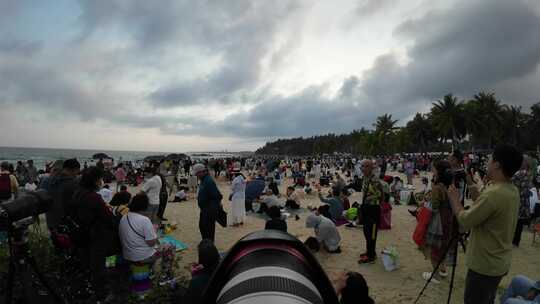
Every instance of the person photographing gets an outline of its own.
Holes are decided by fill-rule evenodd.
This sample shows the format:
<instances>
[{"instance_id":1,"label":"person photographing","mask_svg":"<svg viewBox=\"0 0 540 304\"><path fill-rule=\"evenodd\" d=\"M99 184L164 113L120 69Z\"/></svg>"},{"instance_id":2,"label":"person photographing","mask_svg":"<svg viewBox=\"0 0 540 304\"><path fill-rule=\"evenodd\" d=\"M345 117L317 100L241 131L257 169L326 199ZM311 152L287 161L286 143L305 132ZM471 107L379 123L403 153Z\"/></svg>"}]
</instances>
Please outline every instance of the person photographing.
<instances>
[{"instance_id":1,"label":"person photographing","mask_svg":"<svg viewBox=\"0 0 540 304\"><path fill-rule=\"evenodd\" d=\"M518 189L511 183L511 178L520 168L523 156L515 147L508 145L501 145L496 147L488 163L487 170L488 177L491 182L472 204L470 208L466 210L461 203L461 193L455 185L451 185L448 190L448 195L453 212L459 224L466 230L471 230L466 262L468 269L465 287L464 304L486 304L494 302L496 291L503 276L507 274L510 268L512 249L512 241L517 222L517 217L520 200Z\"/></svg>"}]
</instances>

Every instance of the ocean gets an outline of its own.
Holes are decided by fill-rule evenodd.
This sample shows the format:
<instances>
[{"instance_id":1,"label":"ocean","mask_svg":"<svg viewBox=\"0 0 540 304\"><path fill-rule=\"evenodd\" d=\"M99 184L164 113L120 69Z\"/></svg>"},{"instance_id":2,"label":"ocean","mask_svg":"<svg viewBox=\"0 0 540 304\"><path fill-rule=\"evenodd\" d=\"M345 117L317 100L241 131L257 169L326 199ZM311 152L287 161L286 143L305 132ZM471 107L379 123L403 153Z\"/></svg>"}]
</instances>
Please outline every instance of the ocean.
<instances>
[{"instance_id":1,"label":"ocean","mask_svg":"<svg viewBox=\"0 0 540 304\"><path fill-rule=\"evenodd\" d=\"M116 161L120 159L123 161L134 161L141 160L150 155L166 155L172 152L152 152L130 151L85 150L81 149L61 149L39 148L13 147L0 147L0 161L7 161L15 165L17 161L24 161L32 159L35 165L38 169L44 169L46 163L56 160L61 159L77 158L82 165L85 161L89 164L93 164L92 156L97 153L104 153L111 157ZM184 154L189 155L192 159L211 158L232 157L236 153L210 152L188 152Z\"/></svg>"}]
</instances>

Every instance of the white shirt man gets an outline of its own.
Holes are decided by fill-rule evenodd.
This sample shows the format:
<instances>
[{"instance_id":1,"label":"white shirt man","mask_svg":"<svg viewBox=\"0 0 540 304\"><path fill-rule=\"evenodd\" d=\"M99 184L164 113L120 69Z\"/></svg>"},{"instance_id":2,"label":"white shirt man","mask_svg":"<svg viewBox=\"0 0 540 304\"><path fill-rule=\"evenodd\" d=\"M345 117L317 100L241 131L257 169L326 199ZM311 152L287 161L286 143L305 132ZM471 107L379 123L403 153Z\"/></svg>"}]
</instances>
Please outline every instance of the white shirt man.
<instances>
[{"instance_id":1,"label":"white shirt man","mask_svg":"<svg viewBox=\"0 0 540 304\"><path fill-rule=\"evenodd\" d=\"M149 199L149 204L153 206L158 206L159 204L159 198L160 190L162 186L162 183L160 178L158 175L154 175L144 183L142 188L141 190L146 193Z\"/></svg>"},{"instance_id":2,"label":"white shirt man","mask_svg":"<svg viewBox=\"0 0 540 304\"><path fill-rule=\"evenodd\" d=\"M143 261L153 256L156 252L155 248L147 243L147 241L157 240L157 236L153 227L152 223L149 218L140 214L132 212L130 212L121 218L119 226L119 234L123 251L123 257L127 260L136 262L139 261Z\"/></svg>"}]
</instances>

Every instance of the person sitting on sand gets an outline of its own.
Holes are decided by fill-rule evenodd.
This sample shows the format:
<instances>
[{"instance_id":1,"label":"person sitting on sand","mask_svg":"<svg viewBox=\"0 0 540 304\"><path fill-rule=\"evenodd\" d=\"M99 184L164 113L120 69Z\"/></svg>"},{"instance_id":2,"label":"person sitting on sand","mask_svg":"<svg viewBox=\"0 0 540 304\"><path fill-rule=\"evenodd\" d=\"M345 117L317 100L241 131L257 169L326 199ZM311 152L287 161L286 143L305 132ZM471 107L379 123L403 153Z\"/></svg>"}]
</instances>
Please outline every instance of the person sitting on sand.
<instances>
[{"instance_id":1,"label":"person sitting on sand","mask_svg":"<svg viewBox=\"0 0 540 304\"><path fill-rule=\"evenodd\" d=\"M297 192L295 191L295 187L291 186L290 185L287 189L286 196L287 194L287 199L285 205L287 208L294 209L299 209L300 207L300 199Z\"/></svg>"},{"instance_id":2,"label":"person sitting on sand","mask_svg":"<svg viewBox=\"0 0 540 304\"><path fill-rule=\"evenodd\" d=\"M198 246L198 263L191 266L192 277L185 295L183 303L190 303L194 304L201 303L204 290L205 290L215 270L219 264L220 260L219 252L211 240L207 239L203 239Z\"/></svg>"},{"instance_id":3,"label":"person sitting on sand","mask_svg":"<svg viewBox=\"0 0 540 304\"><path fill-rule=\"evenodd\" d=\"M540 303L540 280L535 282L527 277L522 275L516 275L512 280L508 288L502 296L501 295L500 302L502 304L529 304Z\"/></svg>"},{"instance_id":4,"label":"person sitting on sand","mask_svg":"<svg viewBox=\"0 0 540 304\"><path fill-rule=\"evenodd\" d=\"M282 204L277 197L270 188L266 190L266 195L260 201L260 206L258 212L256 212L260 214L266 212L269 207L275 206L282 207Z\"/></svg>"},{"instance_id":5,"label":"person sitting on sand","mask_svg":"<svg viewBox=\"0 0 540 304\"><path fill-rule=\"evenodd\" d=\"M151 221L146 215L146 211L149 205L149 199L147 195L143 193L139 193L133 197L131 204L129 206L129 213L122 217L119 226L119 234L123 250L123 256L126 260L134 262L144 262L150 264L154 264L158 257L157 252L154 246L158 244L158 237Z\"/></svg>"},{"instance_id":6,"label":"person sitting on sand","mask_svg":"<svg viewBox=\"0 0 540 304\"><path fill-rule=\"evenodd\" d=\"M369 296L369 289L366 281L360 273L356 272L348 272L340 275L335 284L336 293L340 298L340 304L354 304L358 303L373 304L375 303L373 299Z\"/></svg>"},{"instance_id":7,"label":"person sitting on sand","mask_svg":"<svg viewBox=\"0 0 540 304\"><path fill-rule=\"evenodd\" d=\"M127 186L125 185L121 185L120 187L120 191L114 194L114 195L111 201L110 200L110 205L113 206L128 205L130 202L132 196L127 190Z\"/></svg>"},{"instance_id":8,"label":"person sitting on sand","mask_svg":"<svg viewBox=\"0 0 540 304\"><path fill-rule=\"evenodd\" d=\"M340 235L334 223L329 219L323 216L319 215L315 213L311 213L306 219L306 228L314 228L315 237L319 243L327 252L332 253L341 253L340 245L341 239Z\"/></svg>"},{"instance_id":9,"label":"person sitting on sand","mask_svg":"<svg viewBox=\"0 0 540 304\"><path fill-rule=\"evenodd\" d=\"M268 207L267 213L270 218L271 219L267 221L265 225L265 229L269 229L280 230L284 232L287 232L287 225L286 221L282 219L282 215L280 210L278 206L273 206L269 208Z\"/></svg>"},{"instance_id":10,"label":"person sitting on sand","mask_svg":"<svg viewBox=\"0 0 540 304\"><path fill-rule=\"evenodd\" d=\"M319 190L318 194L319 196L320 201L330 206L329 211L334 222L339 220L343 218L343 212L344 208L343 203L340 198L340 193L338 189L336 188L331 188L333 189L329 192L329 196L326 198L323 197Z\"/></svg>"}]
</instances>

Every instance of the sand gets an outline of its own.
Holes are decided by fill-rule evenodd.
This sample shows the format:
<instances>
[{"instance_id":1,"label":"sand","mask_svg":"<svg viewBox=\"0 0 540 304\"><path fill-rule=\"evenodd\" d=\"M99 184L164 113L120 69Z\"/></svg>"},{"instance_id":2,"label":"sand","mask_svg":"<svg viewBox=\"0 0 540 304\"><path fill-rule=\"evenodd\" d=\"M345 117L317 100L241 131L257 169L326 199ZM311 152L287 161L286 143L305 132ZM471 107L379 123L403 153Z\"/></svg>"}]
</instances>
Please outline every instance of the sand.
<instances>
[{"instance_id":1,"label":"sand","mask_svg":"<svg viewBox=\"0 0 540 304\"><path fill-rule=\"evenodd\" d=\"M376 251L380 252L384 246L391 245L396 246L400 257L400 268L392 272L385 271L380 254L376 264L364 265L357 264L358 255L365 250L365 241L361 228L338 227L342 239L341 254L314 253L331 280L344 271L358 271L367 279L371 295L377 303L413 303L425 282L421 277L422 272L431 270L430 262L419 252L411 237L417 221L407 212L408 206L393 206L392 215L392 229L379 232ZM192 192L188 201L179 203L169 203L165 213L167 220L178 223L178 229L171 234L186 243L190 248L180 253L183 276L188 276L189 265L197 260L197 245L201 239L198 228L199 210ZM513 249L512 267L508 275L504 277L499 288L500 293L507 286L514 275L523 274L534 279L540 279L540 241L537 237L537 243L532 245L532 233L525 229L520 247ZM216 245L220 251L226 251L241 238L252 231L264 229L265 220L258 215L248 214L242 228L231 227L223 228L216 224ZM449 286L449 277L438 284L431 283L419 303L446 303ZM463 296L466 271L464 252L459 251L454 291L451 303L463 303ZM305 228L305 220L307 213L303 213L297 222L293 217L287 220L288 232L302 239L313 234L312 229ZM230 184L221 176L216 182L225 199L230 194ZM318 207L319 200L316 194L307 195L301 203L304 208L310 204ZM287 177L280 186L280 193L285 193L286 186L292 181ZM360 200L360 193L354 193L350 199L351 203ZM230 210L230 202L224 199L223 203L226 211ZM415 186L420 189L420 178L415 178ZM389 175L398 175L395 171Z\"/></svg>"}]
</instances>

